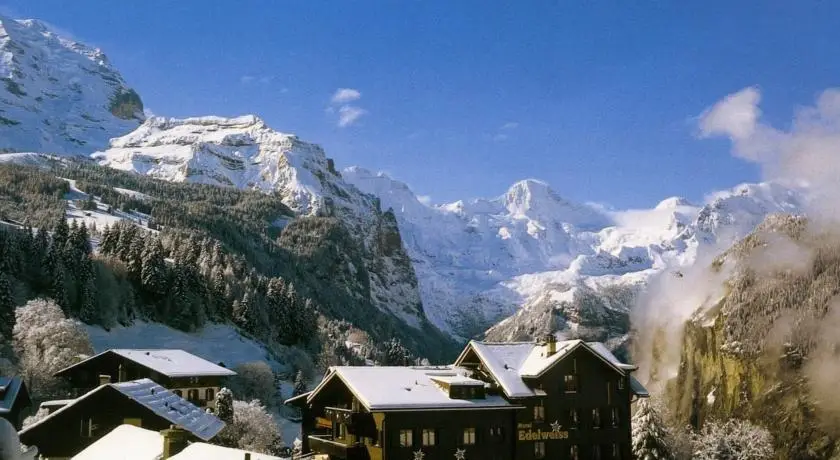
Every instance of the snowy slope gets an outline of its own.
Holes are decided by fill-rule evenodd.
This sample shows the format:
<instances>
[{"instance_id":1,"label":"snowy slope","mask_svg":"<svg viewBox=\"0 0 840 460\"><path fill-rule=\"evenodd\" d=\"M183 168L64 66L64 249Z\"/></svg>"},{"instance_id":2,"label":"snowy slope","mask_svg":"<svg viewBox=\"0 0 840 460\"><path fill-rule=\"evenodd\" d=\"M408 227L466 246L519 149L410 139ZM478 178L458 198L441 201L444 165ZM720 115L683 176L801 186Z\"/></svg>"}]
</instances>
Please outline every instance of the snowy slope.
<instances>
[{"instance_id":1,"label":"snowy slope","mask_svg":"<svg viewBox=\"0 0 840 460\"><path fill-rule=\"evenodd\" d=\"M16 152L27 151L63 154L77 154L88 153L106 146L110 138L127 133L138 126L144 117L142 104L137 94L126 85L122 77L110 64L102 51L57 35L41 22L34 20L13 20L0 15L0 152Z\"/></svg>"},{"instance_id":2,"label":"snowy slope","mask_svg":"<svg viewBox=\"0 0 840 460\"><path fill-rule=\"evenodd\" d=\"M414 271L400 241L396 221L379 209L379 200L372 195L364 193L345 181L319 146L302 141L296 136L275 131L257 116L248 115L234 118L200 117L181 119L150 117L137 130L111 141L110 148L93 154L93 158L106 166L171 181L200 183L257 190L277 195L285 204L302 216L326 216L339 218L364 249L364 259L370 278L370 297L378 308L391 313L410 326L419 328L425 319Z\"/></svg>"},{"instance_id":3,"label":"snowy slope","mask_svg":"<svg viewBox=\"0 0 840 460\"><path fill-rule=\"evenodd\" d=\"M748 184L713 194L703 206L696 206L679 197L668 198L651 209L610 211L566 201L542 182L531 180L517 182L505 194L493 199L478 199L434 206L423 205L406 185L382 174L353 166L341 172L345 179L363 190L381 197L382 207L394 209L402 235L418 275L425 311L434 324L456 335L471 336L502 320L487 333L489 338L513 340L559 330L607 340L626 331L627 314L639 289L643 288L650 277L660 271L692 264L699 251L712 251L725 246L752 230L768 214L774 212L797 212L803 208L801 194L776 184Z\"/></svg>"}]
</instances>

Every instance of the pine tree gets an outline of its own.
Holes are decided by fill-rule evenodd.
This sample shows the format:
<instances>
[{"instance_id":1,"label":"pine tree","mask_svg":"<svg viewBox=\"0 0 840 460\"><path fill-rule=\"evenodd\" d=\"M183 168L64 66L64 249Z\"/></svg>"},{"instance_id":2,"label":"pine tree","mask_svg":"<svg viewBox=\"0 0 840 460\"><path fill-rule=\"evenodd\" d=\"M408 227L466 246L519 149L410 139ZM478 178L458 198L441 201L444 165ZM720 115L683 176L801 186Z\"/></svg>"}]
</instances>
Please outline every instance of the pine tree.
<instances>
[{"instance_id":1,"label":"pine tree","mask_svg":"<svg viewBox=\"0 0 840 460\"><path fill-rule=\"evenodd\" d=\"M66 316L70 313L71 305L67 290L67 284L65 270L62 264L58 262L52 276L52 283L50 291L51 296L59 307L60 307Z\"/></svg>"},{"instance_id":2,"label":"pine tree","mask_svg":"<svg viewBox=\"0 0 840 460\"><path fill-rule=\"evenodd\" d=\"M112 230L111 226L106 225L103 230L101 235L99 249L100 253L107 255L111 255L115 253L117 247L118 241L118 230Z\"/></svg>"},{"instance_id":3,"label":"pine tree","mask_svg":"<svg viewBox=\"0 0 840 460\"><path fill-rule=\"evenodd\" d=\"M10 282L8 278L4 273L0 272L0 336L11 340L13 328L15 323L15 305L14 298Z\"/></svg>"},{"instance_id":4,"label":"pine tree","mask_svg":"<svg viewBox=\"0 0 840 460\"><path fill-rule=\"evenodd\" d=\"M222 388L216 396L216 416L227 424L233 423L234 414L233 405L233 396L231 391L227 388Z\"/></svg>"},{"instance_id":5,"label":"pine tree","mask_svg":"<svg viewBox=\"0 0 840 460\"><path fill-rule=\"evenodd\" d=\"M637 410L632 419L632 451L635 459L642 460L673 460L674 456L670 443L670 435L659 414L647 398L643 398L637 402Z\"/></svg>"},{"instance_id":6,"label":"pine tree","mask_svg":"<svg viewBox=\"0 0 840 460\"><path fill-rule=\"evenodd\" d=\"M141 278L143 263L144 241L141 235L136 235L129 243L128 241L129 248L124 252L125 256L123 259L126 263L128 267L128 274L130 279L136 282L139 282ZM121 236L120 244L123 245L123 239Z\"/></svg>"},{"instance_id":7,"label":"pine tree","mask_svg":"<svg viewBox=\"0 0 840 460\"><path fill-rule=\"evenodd\" d=\"M306 380L302 370L298 370L295 377L294 383L293 396L297 396L302 394L306 392Z\"/></svg>"},{"instance_id":8,"label":"pine tree","mask_svg":"<svg viewBox=\"0 0 840 460\"><path fill-rule=\"evenodd\" d=\"M61 216L53 228L52 241L52 247L58 249L59 251L63 249L69 237L70 229L65 218Z\"/></svg>"},{"instance_id":9,"label":"pine tree","mask_svg":"<svg viewBox=\"0 0 840 460\"><path fill-rule=\"evenodd\" d=\"M398 339L394 338L385 343L384 352L382 365L387 366L405 366L410 365L413 360L411 354L402 344Z\"/></svg>"},{"instance_id":10,"label":"pine tree","mask_svg":"<svg viewBox=\"0 0 840 460\"><path fill-rule=\"evenodd\" d=\"M89 324L97 323L98 318L98 311L96 302L97 296L97 288L92 275L82 284L79 294L80 311L79 316L82 321Z\"/></svg>"}]
</instances>

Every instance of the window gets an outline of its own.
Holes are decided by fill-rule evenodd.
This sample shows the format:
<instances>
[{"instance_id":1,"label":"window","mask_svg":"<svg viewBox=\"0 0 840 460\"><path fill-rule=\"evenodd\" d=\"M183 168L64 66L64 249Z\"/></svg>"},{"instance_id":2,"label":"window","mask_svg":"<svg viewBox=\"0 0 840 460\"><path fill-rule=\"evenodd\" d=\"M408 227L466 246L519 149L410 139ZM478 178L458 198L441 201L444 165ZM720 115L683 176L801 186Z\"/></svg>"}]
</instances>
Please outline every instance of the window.
<instances>
[{"instance_id":1,"label":"window","mask_svg":"<svg viewBox=\"0 0 840 460\"><path fill-rule=\"evenodd\" d=\"M336 436L340 439L341 439L345 438L347 433L346 426L346 425L342 423L338 423L337 426L338 436Z\"/></svg>"},{"instance_id":2,"label":"window","mask_svg":"<svg viewBox=\"0 0 840 460\"><path fill-rule=\"evenodd\" d=\"M431 429L422 429L422 446L432 446L436 445L436 441L435 430Z\"/></svg>"},{"instance_id":3,"label":"window","mask_svg":"<svg viewBox=\"0 0 840 460\"><path fill-rule=\"evenodd\" d=\"M579 460L579 456L578 447L577 445L572 445L570 448L570 459L573 460Z\"/></svg>"},{"instance_id":4,"label":"window","mask_svg":"<svg viewBox=\"0 0 840 460\"><path fill-rule=\"evenodd\" d=\"M617 426L619 421L618 413L617 408L611 408L611 423L613 427Z\"/></svg>"},{"instance_id":5,"label":"window","mask_svg":"<svg viewBox=\"0 0 840 460\"><path fill-rule=\"evenodd\" d=\"M475 428L465 428L463 432L463 445L474 445L476 442L476 432Z\"/></svg>"},{"instance_id":6,"label":"window","mask_svg":"<svg viewBox=\"0 0 840 460\"><path fill-rule=\"evenodd\" d=\"M577 409L571 409L569 415L569 420L571 428L577 428L578 424L578 413Z\"/></svg>"},{"instance_id":7,"label":"window","mask_svg":"<svg viewBox=\"0 0 840 460\"><path fill-rule=\"evenodd\" d=\"M592 456L593 460L601 460L601 450L600 445L594 445L593 448L592 452Z\"/></svg>"},{"instance_id":8,"label":"window","mask_svg":"<svg viewBox=\"0 0 840 460\"><path fill-rule=\"evenodd\" d=\"M541 459L545 458L545 443L541 441L539 441L534 443L534 457L537 459Z\"/></svg>"},{"instance_id":9,"label":"window","mask_svg":"<svg viewBox=\"0 0 840 460\"><path fill-rule=\"evenodd\" d=\"M542 400L536 402L533 408L534 418L535 421L541 421L545 420L545 410Z\"/></svg>"},{"instance_id":10,"label":"window","mask_svg":"<svg viewBox=\"0 0 840 460\"><path fill-rule=\"evenodd\" d=\"M577 374L577 371L576 358L573 358L573 373L576 374Z\"/></svg>"},{"instance_id":11,"label":"window","mask_svg":"<svg viewBox=\"0 0 840 460\"><path fill-rule=\"evenodd\" d=\"M215 396L215 390L211 388L207 388L205 391L205 400L208 401L213 401Z\"/></svg>"},{"instance_id":12,"label":"window","mask_svg":"<svg viewBox=\"0 0 840 460\"><path fill-rule=\"evenodd\" d=\"M600 428L601 426L600 410L601 409L596 408L592 409L592 427L595 428Z\"/></svg>"},{"instance_id":13,"label":"window","mask_svg":"<svg viewBox=\"0 0 840 460\"><path fill-rule=\"evenodd\" d=\"M413 447L413 434L412 430L399 430L400 442L400 447Z\"/></svg>"},{"instance_id":14,"label":"window","mask_svg":"<svg viewBox=\"0 0 840 460\"><path fill-rule=\"evenodd\" d=\"M577 376L573 375L564 375L564 386L566 392L577 392Z\"/></svg>"},{"instance_id":15,"label":"window","mask_svg":"<svg viewBox=\"0 0 840 460\"><path fill-rule=\"evenodd\" d=\"M504 439L504 435L503 428L500 426L494 426L490 428L490 436L498 439L498 441L502 441Z\"/></svg>"},{"instance_id":16,"label":"window","mask_svg":"<svg viewBox=\"0 0 840 460\"><path fill-rule=\"evenodd\" d=\"M614 443L613 445L612 443L612 458L616 460L620 460L621 456L621 455L618 444Z\"/></svg>"},{"instance_id":17,"label":"window","mask_svg":"<svg viewBox=\"0 0 840 460\"><path fill-rule=\"evenodd\" d=\"M622 378L621 377L618 381L618 390L623 390L624 388L624 379Z\"/></svg>"},{"instance_id":18,"label":"window","mask_svg":"<svg viewBox=\"0 0 840 460\"><path fill-rule=\"evenodd\" d=\"M612 394L611 387L611 383L609 382L606 383L607 399L607 404L611 404Z\"/></svg>"},{"instance_id":19,"label":"window","mask_svg":"<svg viewBox=\"0 0 840 460\"><path fill-rule=\"evenodd\" d=\"M182 391L180 390L173 390L173 393L178 396L181 397L183 396Z\"/></svg>"},{"instance_id":20,"label":"window","mask_svg":"<svg viewBox=\"0 0 840 460\"><path fill-rule=\"evenodd\" d=\"M187 399L191 402L197 402L199 398L199 393L197 389L191 389L189 390L188 391L188 395Z\"/></svg>"}]
</instances>

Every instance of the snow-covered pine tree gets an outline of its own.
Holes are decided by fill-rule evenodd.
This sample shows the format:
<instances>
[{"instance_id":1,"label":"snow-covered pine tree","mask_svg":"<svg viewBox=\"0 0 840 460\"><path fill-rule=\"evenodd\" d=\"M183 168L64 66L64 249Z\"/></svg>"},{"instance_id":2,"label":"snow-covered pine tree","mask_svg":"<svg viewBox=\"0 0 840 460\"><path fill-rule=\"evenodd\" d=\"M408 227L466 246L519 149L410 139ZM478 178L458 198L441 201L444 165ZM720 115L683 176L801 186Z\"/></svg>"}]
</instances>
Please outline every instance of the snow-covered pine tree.
<instances>
[{"instance_id":1,"label":"snow-covered pine tree","mask_svg":"<svg viewBox=\"0 0 840 460\"><path fill-rule=\"evenodd\" d=\"M0 336L11 339L13 329L15 322L15 305L13 293L9 279L4 273L0 272Z\"/></svg>"},{"instance_id":2,"label":"snow-covered pine tree","mask_svg":"<svg viewBox=\"0 0 840 460\"><path fill-rule=\"evenodd\" d=\"M128 232L134 236L131 240L127 242L129 248L124 252L125 256L122 260L127 263L129 278L134 281L139 281L141 277L143 265L143 258L144 240L141 235L137 235L132 232ZM120 240L120 245L124 244L122 236ZM123 229L123 235L125 235L125 229ZM122 249L120 254L123 254Z\"/></svg>"},{"instance_id":3,"label":"snow-covered pine tree","mask_svg":"<svg viewBox=\"0 0 840 460\"><path fill-rule=\"evenodd\" d=\"M673 460L674 457L670 441L670 434L655 407L648 398L642 398L637 403L636 411L632 418L632 451L635 460Z\"/></svg>"},{"instance_id":4,"label":"snow-covered pine tree","mask_svg":"<svg viewBox=\"0 0 840 460\"><path fill-rule=\"evenodd\" d=\"M158 238L148 238L142 254L141 283L144 290L148 293L154 296L159 296L165 294L167 285L167 274L163 248Z\"/></svg>"},{"instance_id":5,"label":"snow-covered pine tree","mask_svg":"<svg viewBox=\"0 0 840 460\"><path fill-rule=\"evenodd\" d=\"M99 313L97 307L97 287L93 277L91 274L83 283L79 292L79 300L80 304L79 311L79 317L84 322L90 324L97 322Z\"/></svg>"},{"instance_id":6,"label":"snow-covered pine tree","mask_svg":"<svg viewBox=\"0 0 840 460\"><path fill-rule=\"evenodd\" d=\"M382 366L405 366L410 365L413 360L411 354L402 344L399 339L393 338L384 344L384 353L382 361Z\"/></svg>"},{"instance_id":7,"label":"snow-covered pine tree","mask_svg":"<svg viewBox=\"0 0 840 460\"><path fill-rule=\"evenodd\" d=\"M216 396L216 413L217 417L226 423L229 424L233 422L233 395L230 389L226 388L222 388Z\"/></svg>"},{"instance_id":8,"label":"snow-covered pine tree","mask_svg":"<svg viewBox=\"0 0 840 460\"><path fill-rule=\"evenodd\" d=\"M116 251L117 246L119 238L118 230L112 230L111 226L106 225L102 231L100 239L99 250L101 254L108 255L113 255Z\"/></svg>"}]
</instances>

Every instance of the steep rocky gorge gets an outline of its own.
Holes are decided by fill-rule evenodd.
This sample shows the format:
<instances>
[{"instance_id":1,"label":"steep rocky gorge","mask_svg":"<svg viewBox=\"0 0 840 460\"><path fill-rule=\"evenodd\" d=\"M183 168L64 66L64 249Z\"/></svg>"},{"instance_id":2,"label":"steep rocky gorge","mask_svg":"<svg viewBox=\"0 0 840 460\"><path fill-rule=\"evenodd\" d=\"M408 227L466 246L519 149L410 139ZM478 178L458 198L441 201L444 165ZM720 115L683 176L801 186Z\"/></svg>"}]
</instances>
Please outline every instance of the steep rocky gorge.
<instances>
[{"instance_id":1,"label":"steep rocky gorge","mask_svg":"<svg viewBox=\"0 0 840 460\"><path fill-rule=\"evenodd\" d=\"M836 386L840 379L840 334L840 296L840 236L832 228L809 223L803 217L771 216L751 234L720 256L710 267L711 271L731 270L724 287L724 297L707 309L699 311L686 323L679 345L660 341L657 347L680 346L680 360L677 375L666 383L666 396L679 423L698 427L707 419L747 418L768 428L775 438L779 458L813 459L840 456L840 404L836 395Z\"/></svg>"}]
</instances>

